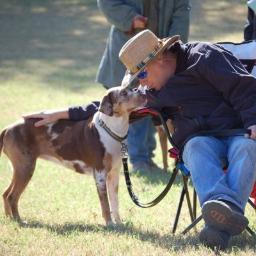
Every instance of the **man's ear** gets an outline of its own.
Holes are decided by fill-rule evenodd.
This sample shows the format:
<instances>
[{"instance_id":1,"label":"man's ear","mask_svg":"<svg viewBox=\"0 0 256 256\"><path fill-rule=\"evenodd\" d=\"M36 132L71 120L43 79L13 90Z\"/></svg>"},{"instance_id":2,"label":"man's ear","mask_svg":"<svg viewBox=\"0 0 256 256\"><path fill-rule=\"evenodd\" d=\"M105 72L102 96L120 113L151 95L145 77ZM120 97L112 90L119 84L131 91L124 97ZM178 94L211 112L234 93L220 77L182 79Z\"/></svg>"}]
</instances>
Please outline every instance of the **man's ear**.
<instances>
[{"instance_id":1,"label":"man's ear","mask_svg":"<svg viewBox=\"0 0 256 256\"><path fill-rule=\"evenodd\" d=\"M101 102L99 107L99 111L109 116L113 116L113 103L111 99L110 93L103 97L103 98Z\"/></svg>"}]
</instances>

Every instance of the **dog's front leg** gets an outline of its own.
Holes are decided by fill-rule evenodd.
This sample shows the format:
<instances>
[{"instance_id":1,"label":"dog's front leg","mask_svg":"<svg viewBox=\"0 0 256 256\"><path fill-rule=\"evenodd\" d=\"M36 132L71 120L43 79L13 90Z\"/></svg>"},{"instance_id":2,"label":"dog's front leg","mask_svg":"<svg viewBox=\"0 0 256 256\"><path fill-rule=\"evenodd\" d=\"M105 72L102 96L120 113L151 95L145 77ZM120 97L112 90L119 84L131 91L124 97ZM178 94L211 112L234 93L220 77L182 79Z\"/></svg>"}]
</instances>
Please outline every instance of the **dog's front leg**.
<instances>
[{"instance_id":1,"label":"dog's front leg","mask_svg":"<svg viewBox=\"0 0 256 256\"><path fill-rule=\"evenodd\" d=\"M114 219L117 224L121 224L122 222L119 213L119 205L118 196L119 178L119 168L115 168L117 169L113 169L108 173L107 180L107 184L108 192L111 208L112 215Z\"/></svg>"},{"instance_id":2,"label":"dog's front leg","mask_svg":"<svg viewBox=\"0 0 256 256\"><path fill-rule=\"evenodd\" d=\"M110 225L113 223L111 217L109 204L107 192L106 179L106 171L104 170L94 170L94 177L96 184L101 206L102 211L102 215L106 223L106 225Z\"/></svg>"}]
</instances>

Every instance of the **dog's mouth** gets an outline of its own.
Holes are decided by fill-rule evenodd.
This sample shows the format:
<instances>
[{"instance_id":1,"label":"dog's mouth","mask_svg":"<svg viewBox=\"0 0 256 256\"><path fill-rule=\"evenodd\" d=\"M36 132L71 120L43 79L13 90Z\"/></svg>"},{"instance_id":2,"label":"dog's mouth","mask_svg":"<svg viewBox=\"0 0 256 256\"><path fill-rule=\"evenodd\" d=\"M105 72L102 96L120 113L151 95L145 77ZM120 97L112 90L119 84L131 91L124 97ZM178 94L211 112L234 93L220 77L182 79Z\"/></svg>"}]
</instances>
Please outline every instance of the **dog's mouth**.
<instances>
[{"instance_id":1,"label":"dog's mouth","mask_svg":"<svg viewBox=\"0 0 256 256\"><path fill-rule=\"evenodd\" d=\"M129 110L128 108L128 112L131 112L142 108L145 107L145 106L147 102L147 98L145 94L140 94L140 93L135 96L137 97L133 97L132 104L131 103Z\"/></svg>"},{"instance_id":2,"label":"dog's mouth","mask_svg":"<svg viewBox=\"0 0 256 256\"><path fill-rule=\"evenodd\" d=\"M146 94L139 93L139 94L136 100L138 105L140 105L137 107L144 107L145 106L147 102L147 98Z\"/></svg>"}]
</instances>

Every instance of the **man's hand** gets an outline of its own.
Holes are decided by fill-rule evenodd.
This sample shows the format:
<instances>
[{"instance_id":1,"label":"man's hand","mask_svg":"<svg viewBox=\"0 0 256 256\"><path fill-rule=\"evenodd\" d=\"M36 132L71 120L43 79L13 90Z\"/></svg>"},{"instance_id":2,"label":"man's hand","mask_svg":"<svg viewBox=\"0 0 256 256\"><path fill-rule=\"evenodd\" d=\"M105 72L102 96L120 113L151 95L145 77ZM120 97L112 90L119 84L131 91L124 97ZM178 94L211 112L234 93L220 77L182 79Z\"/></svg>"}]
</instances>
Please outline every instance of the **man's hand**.
<instances>
[{"instance_id":1,"label":"man's hand","mask_svg":"<svg viewBox=\"0 0 256 256\"><path fill-rule=\"evenodd\" d=\"M142 29L146 28L146 26L148 18L141 15L136 15L133 19L133 29Z\"/></svg>"},{"instance_id":2,"label":"man's hand","mask_svg":"<svg viewBox=\"0 0 256 256\"><path fill-rule=\"evenodd\" d=\"M253 125L247 128L252 131L251 132L250 138L256 140L256 125Z\"/></svg>"},{"instance_id":3,"label":"man's hand","mask_svg":"<svg viewBox=\"0 0 256 256\"><path fill-rule=\"evenodd\" d=\"M69 119L69 115L68 110L53 110L55 111L47 112L42 112L30 114L24 115L23 116L24 119L36 118L41 119L35 123L35 127L38 127L49 124L49 123L53 123L59 120L60 119Z\"/></svg>"},{"instance_id":4,"label":"man's hand","mask_svg":"<svg viewBox=\"0 0 256 256\"><path fill-rule=\"evenodd\" d=\"M126 35L127 34L130 36L132 36L141 31L145 29L147 25L148 19L148 18L141 15L137 15L133 18L131 26L129 31L126 31Z\"/></svg>"}]
</instances>

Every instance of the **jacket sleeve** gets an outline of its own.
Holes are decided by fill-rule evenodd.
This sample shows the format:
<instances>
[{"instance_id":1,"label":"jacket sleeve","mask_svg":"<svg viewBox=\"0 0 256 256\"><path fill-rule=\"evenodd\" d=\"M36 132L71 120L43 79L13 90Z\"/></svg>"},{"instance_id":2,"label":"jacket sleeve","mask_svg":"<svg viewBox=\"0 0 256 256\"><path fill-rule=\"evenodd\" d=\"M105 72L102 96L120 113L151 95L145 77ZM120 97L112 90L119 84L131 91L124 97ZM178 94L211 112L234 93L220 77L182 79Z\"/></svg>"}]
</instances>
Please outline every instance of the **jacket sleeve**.
<instances>
[{"instance_id":1,"label":"jacket sleeve","mask_svg":"<svg viewBox=\"0 0 256 256\"><path fill-rule=\"evenodd\" d=\"M139 10L136 10L135 6L130 5L125 2L127 1L119 0L97 0L98 6L99 8L107 19L109 23L114 25L119 29L122 31L126 32L131 30L132 22L133 18L138 14Z\"/></svg>"},{"instance_id":2,"label":"jacket sleeve","mask_svg":"<svg viewBox=\"0 0 256 256\"><path fill-rule=\"evenodd\" d=\"M69 119L73 121L79 121L86 120L95 114L98 110L100 102L99 101L95 101L87 105L83 106L75 106L71 107L68 109L69 115Z\"/></svg>"},{"instance_id":3,"label":"jacket sleeve","mask_svg":"<svg viewBox=\"0 0 256 256\"><path fill-rule=\"evenodd\" d=\"M219 92L220 92L226 102L232 106L237 112L239 112L245 128L247 128L251 125L256 125L256 78L249 74L238 59L234 57L231 53L225 50L220 51L215 49L208 49L203 56L202 54L200 59L199 57L197 68L199 76L199 79L205 79Z\"/></svg>"},{"instance_id":4,"label":"jacket sleeve","mask_svg":"<svg viewBox=\"0 0 256 256\"><path fill-rule=\"evenodd\" d=\"M175 5L173 15L172 22L170 25L169 35L171 36L174 35L180 35L183 42L187 42L188 40L189 33L190 13L191 6L190 5L189 0L175 0Z\"/></svg>"}]
</instances>

